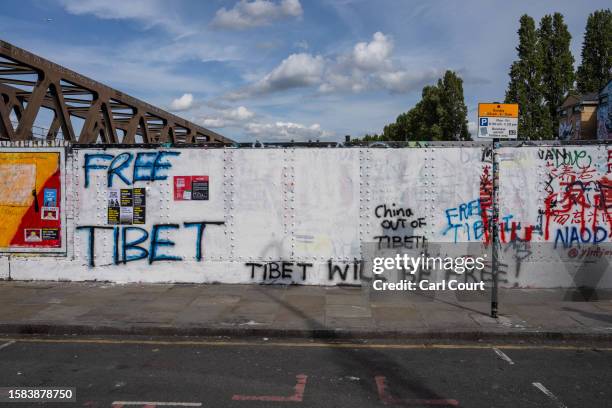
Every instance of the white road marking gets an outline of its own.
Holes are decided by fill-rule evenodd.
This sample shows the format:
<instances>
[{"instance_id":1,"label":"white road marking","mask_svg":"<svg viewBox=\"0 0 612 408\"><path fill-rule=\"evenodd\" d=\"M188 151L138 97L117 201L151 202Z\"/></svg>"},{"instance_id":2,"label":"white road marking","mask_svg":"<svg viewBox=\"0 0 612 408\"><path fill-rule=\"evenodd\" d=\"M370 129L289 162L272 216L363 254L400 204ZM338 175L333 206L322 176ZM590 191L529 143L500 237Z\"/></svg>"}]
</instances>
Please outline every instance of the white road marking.
<instances>
[{"instance_id":1,"label":"white road marking","mask_svg":"<svg viewBox=\"0 0 612 408\"><path fill-rule=\"evenodd\" d=\"M504 352L497 348L493 348L493 351L503 360L507 362L511 365L514 365L514 363L512 359L506 354Z\"/></svg>"},{"instance_id":2,"label":"white road marking","mask_svg":"<svg viewBox=\"0 0 612 408\"><path fill-rule=\"evenodd\" d=\"M542 384L538 382L535 382L531 384L541 391L552 400L556 403L559 408L567 408L567 407L564 403L560 401L558 397L557 397Z\"/></svg>"},{"instance_id":3,"label":"white road marking","mask_svg":"<svg viewBox=\"0 0 612 408\"><path fill-rule=\"evenodd\" d=\"M144 405L159 406L164 406L185 407L201 407L203 403L191 402L154 402L148 401L150 402L144 401L116 401L112 403L113 406L118 405L128 406L131 405L146 406Z\"/></svg>"},{"instance_id":4,"label":"white road marking","mask_svg":"<svg viewBox=\"0 0 612 408\"><path fill-rule=\"evenodd\" d=\"M6 348L7 347L15 343L14 339L13 341L10 341L1 345L0 344L0 349Z\"/></svg>"}]
</instances>

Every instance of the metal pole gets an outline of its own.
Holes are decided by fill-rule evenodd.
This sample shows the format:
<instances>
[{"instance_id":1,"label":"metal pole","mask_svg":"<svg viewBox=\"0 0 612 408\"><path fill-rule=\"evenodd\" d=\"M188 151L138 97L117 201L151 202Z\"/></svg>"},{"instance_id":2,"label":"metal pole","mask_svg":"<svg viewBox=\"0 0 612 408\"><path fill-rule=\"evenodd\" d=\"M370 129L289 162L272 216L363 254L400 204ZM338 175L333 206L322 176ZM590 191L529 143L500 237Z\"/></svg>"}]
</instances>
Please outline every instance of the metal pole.
<instances>
[{"instance_id":1,"label":"metal pole","mask_svg":"<svg viewBox=\"0 0 612 408\"><path fill-rule=\"evenodd\" d=\"M491 155L492 159L492 195L491 197L493 210L492 223L492 237L491 241L492 247L492 284L491 307L491 318L498 318L498 252L497 248L498 244L498 240L499 212L497 200L498 178L498 170L496 162L496 156L495 151L496 145L499 139L493 139Z\"/></svg>"}]
</instances>

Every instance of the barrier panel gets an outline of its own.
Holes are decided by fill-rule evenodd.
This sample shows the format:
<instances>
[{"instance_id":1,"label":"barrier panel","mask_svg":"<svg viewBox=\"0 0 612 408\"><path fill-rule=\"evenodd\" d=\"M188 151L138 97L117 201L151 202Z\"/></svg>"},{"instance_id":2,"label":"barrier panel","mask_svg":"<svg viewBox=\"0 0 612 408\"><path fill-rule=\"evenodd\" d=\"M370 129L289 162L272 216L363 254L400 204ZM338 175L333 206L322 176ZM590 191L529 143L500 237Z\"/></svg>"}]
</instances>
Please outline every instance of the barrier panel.
<instances>
[{"instance_id":1,"label":"barrier panel","mask_svg":"<svg viewBox=\"0 0 612 408\"><path fill-rule=\"evenodd\" d=\"M528 146L503 145L491 150L491 144L466 143L408 148L206 148L159 146L101 147L3 144L0 150L1 197L0 278L55 280L98 280L118 282L187 282L337 284L360 285L363 278L371 277L370 249L393 251L412 249L417 254L464 254L474 251L487 255L486 267L478 273L459 274L464 281L490 281L495 268L500 286L548 288L582 286L611 288L608 248L612 226L609 210L612 206L611 156L607 145L550 145ZM427 274L432 283L449 276L448 270ZM494 266L489 252L498 243L499 263ZM498 169L498 179L493 178L493 159ZM491 227L496 221L499 232L494 236Z\"/></svg>"},{"instance_id":2,"label":"barrier panel","mask_svg":"<svg viewBox=\"0 0 612 408\"><path fill-rule=\"evenodd\" d=\"M606 145L571 145L549 146L544 145L527 147L502 147L496 151L500 171L499 179L500 240L502 247L502 264L499 270L500 276L504 275L503 284L524 287L574 287L611 288L612 284L609 261L612 255L611 237L612 229L612 150Z\"/></svg>"}]
</instances>

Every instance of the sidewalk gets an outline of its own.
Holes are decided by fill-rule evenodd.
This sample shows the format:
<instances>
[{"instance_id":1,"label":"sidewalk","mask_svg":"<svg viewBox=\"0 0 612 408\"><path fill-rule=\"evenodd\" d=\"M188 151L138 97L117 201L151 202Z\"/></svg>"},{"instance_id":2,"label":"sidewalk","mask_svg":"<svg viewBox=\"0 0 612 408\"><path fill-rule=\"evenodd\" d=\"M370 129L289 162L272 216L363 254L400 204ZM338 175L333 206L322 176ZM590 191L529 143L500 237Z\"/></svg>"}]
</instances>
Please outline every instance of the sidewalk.
<instances>
[{"instance_id":1,"label":"sidewalk","mask_svg":"<svg viewBox=\"0 0 612 408\"><path fill-rule=\"evenodd\" d=\"M567 301L568 292L559 290L529 290L511 289L500 292L500 319L489 318L490 302L487 293L458 299L454 293L436 293L435 297L412 293L371 293L360 288L299 286L131 284L44 282L5 282L0 282L0 333L9 334L171 335L293 337L353 339L366 338L487 340L519 340L548 339L612 341L612 297L596 301Z\"/></svg>"}]
</instances>

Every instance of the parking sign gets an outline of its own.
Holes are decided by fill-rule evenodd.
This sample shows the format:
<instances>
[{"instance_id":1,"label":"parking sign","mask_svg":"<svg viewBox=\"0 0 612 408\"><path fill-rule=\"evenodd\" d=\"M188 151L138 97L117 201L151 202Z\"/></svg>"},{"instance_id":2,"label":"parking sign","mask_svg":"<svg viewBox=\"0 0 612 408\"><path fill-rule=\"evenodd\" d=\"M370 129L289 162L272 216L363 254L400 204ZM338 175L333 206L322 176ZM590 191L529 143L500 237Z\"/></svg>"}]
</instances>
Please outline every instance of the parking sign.
<instances>
[{"instance_id":1,"label":"parking sign","mask_svg":"<svg viewBox=\"0 0 612 408\"><path fill-rule=\"evenodd\" d=\"M518 126L518 104L507 104L485 103L480 103L478 110L479 121L478 137L481 138L516 139Z\"/></svg>"}]
</instances>

